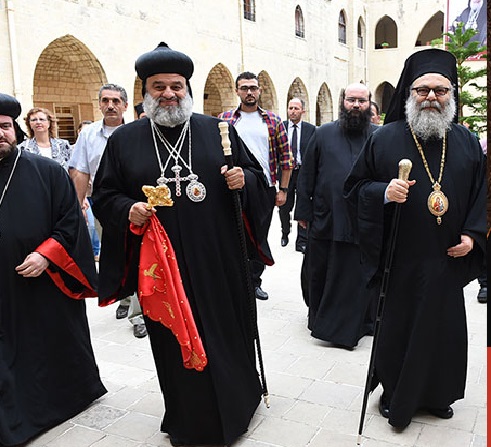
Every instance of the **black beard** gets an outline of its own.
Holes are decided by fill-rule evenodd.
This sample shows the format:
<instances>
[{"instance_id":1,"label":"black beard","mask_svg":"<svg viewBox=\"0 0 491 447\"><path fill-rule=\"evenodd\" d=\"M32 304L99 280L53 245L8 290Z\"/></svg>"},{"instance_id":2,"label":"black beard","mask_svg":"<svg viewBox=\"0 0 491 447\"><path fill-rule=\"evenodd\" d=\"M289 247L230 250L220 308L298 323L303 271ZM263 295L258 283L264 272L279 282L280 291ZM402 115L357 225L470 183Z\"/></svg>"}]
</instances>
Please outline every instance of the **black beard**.
<instances>
[{"instance_id":1,"label":"black beard","mask_svg":"<svg viewBox=\"0 0 491 447\"><path fill-rule=\"evenodd\" d=\"M342 104L340 110L339 120L341 127L345 132L350 133L361 133L368 128L371 121L371 111L369 107L366 111L358 110L360 114L353 114L352 110L347 110Z\"/></svg>"},{"instance_id":2,"label":"black beard","mask_svg":"<svg viewBox=\"0 0 491 447\"><path fill-rule=\"evenodd\" d=\"M17 142L13 142L15 143L9 145L6 150L0 150L0 160L4 159L5 158L10 155L14 151L17 146Z\"/></svg>"}]
</instances>

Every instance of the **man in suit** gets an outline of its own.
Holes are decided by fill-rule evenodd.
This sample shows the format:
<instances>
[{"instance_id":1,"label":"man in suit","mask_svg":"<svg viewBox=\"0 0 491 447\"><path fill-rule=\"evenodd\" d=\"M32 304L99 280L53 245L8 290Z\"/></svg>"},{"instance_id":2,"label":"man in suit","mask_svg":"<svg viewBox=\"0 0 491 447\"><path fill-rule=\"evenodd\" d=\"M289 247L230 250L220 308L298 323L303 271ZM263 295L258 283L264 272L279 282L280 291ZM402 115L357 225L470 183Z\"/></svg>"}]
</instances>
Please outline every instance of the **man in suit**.
<instances>
[{"instance_id":1,"label":"man in suit","mask_svg":"<svg viewBox=\"0 0 491 447\"><path fill-rule=\"evenodd\" d=\"M307 145L315 130L315 126L302 120L302 116L305 112L305 103L303 99L294 97L288 102L288 120L284 121L284 125L288 132L288 137L294 160L294 168L289 182L286 203L279 208L279 213L282 231L281 246L284 247L289 243L289 235L291 227L291 213L294 208L297 185L297 179ZM297 224L297 229L296 250L304 253L307 240L306 229Z\"/></svg>"}]
</instances>

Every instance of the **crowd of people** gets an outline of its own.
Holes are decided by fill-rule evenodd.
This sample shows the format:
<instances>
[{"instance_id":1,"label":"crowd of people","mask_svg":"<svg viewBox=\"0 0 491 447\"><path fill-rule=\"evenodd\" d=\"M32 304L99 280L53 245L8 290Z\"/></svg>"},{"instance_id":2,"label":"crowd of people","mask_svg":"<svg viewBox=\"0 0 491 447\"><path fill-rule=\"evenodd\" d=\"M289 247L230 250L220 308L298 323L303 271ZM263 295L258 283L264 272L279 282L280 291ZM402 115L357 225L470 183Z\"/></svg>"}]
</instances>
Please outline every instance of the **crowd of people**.
<instances>
[{"instance_id":1,"label":"crowd of people","mask_svg":"<svg viewBox=\"0 0 491 447\"><path fill-rule=\"evenodd\" d=\"M245 433L260 401L268 392L263 373L257 322L257 300L269 299L260 279L265 267L275 264L267 238L276 206L281 224L281 247L288 246L293 220L297 222L295 248L303 258L299 279L308 315L307 330L333 348L353 350L364 335L377 336L372 391L380 384L384 389L378 408L392 426L403 430L421 409L445 420L453 416L452 404L464 395L467 360L467 335L463 287L482 274L486 250L486 158L477 138L457 121L458 102L456 60L449 52L433 49L418 52L408 57L382 126L379 108L366 84L348 84L341 93L338 120L317 127L304 121L305 101L297 96L288 100L287 121L259 106L261 91L260 79L252 72L239 73L235 82L239 105L216 118L194 112L190 79L195 69L191 57L162 44L138 57L134 67L142 83L143 102L134 107L138 120L123 123L129 100L124 87L105 83L99 92L100 121L86 123L73 147L65 140L56 138L56 119L49 109L34 107L25 116L28 140L17 121L22 105L12 96L0 93L0 252L5 255L0 262L0 389L7 390L0 402L0 445L15 446L76 415L105 393L93 352L84 299L98 297L100 307L117 303L116 319L129 318L136 338L148 335L165 407L160 429L169 436L172 446L231 445ZM400 159L409 159L413 168L406 179L397 174Z\"/></svg>"}]
</instances>

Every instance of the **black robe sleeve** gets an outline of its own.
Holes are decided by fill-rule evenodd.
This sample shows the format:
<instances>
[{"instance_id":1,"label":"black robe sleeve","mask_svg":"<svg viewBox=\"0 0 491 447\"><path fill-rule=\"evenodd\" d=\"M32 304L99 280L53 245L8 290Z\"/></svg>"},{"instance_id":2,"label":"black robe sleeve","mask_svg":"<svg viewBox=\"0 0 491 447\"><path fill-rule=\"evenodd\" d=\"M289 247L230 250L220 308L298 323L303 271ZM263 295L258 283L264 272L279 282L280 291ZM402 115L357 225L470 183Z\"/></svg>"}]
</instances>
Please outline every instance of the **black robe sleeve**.
<instances>
[{"instance_id":1,"label":"black robe sleeve","mask_svg":"<svg viewBox=\"0 0 491 447\"><path fill-rule=\"evenodd\" d=\"M349 205L355 228L360 242L361 256L365 278L367 284L375 275L379 268L381 253L384 242L384 224L385 216L391 216L394 208L393 204L384 205L384 196L388 181L375 181L376 175L376 168L373 147L373 134L366 142L359 156L346 180L344 187L344 193Z\"/></svg>"},{"instance_id":2,"label":"black robe sleeve","mask_svg":"<svg viewBox=\"0 0 491 447\"><path fill-rule=\"evenodd\" d=\"M294 219L298 221L300 220L310 222L313 220L314 215L312 198L315 189L316 169L319 157L317 140L319 132L317 128L310 139L304 154L303 156L302 165L297 180L296 203L294 215Z\"/></svg>"},{"instance_id":3,"label":"black robe sleeve","mask_svg":"<svg viewBox=\"0 0 491 447\"><path fill-rule=\"evenodd\" d=\"M125 194L126 188L125 184L129 179L124 178L119 167L118 151L114 144L114 139L110 137L107 144L94 180L92 197L94 214L103 227L103 243L110 250L101 250L100 267L105 273L104 281L101 281L99 289L99 303L105 306L128 296L136 291L137 283L137 259L134 255L141 237L133 234L129 231L129 211L132 205L141 200L132 198Z\"/></svg>"},{"instance_id":4,"label":"black robe sleeve","mask_svg":"<svg viewBox=\"0 0 491 447\"><path fill-rule=\"evenodd\" d=\"M274 264L273 258L267 238L270 225L270 212L267 180L259 163L252 153L249 150L232 125L229 125L229 129L232 146L232 153L235 165L243 168L245 179L245 186L242 192L242 200L244 224L248 237L250 256L259 257L265 264L270 266Z\"/></svg>"}]
</instances>

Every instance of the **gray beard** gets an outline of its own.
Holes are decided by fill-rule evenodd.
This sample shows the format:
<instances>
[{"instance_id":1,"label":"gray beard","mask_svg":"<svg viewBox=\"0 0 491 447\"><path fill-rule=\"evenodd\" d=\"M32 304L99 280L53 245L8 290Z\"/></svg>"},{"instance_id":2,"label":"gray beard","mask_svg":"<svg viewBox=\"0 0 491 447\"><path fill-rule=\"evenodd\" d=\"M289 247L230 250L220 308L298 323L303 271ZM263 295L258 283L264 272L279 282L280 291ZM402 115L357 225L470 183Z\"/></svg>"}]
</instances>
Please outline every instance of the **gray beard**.
<instances>
[{"instance_id":1,"label":"gray beard","mask_svg":"<svg viewBox=\"0 0 491 447\"><path fill-rule=\"evenodd\" d=\"M446 131L450 129L456 110L456 105L453 96L448 99L442 106L436 100L431 102L433 106L438 107L441 112L437 112L433 110L425 109L431 101L424 101L418 105L415 97L411 95L406 102L406 119L416 135L424 140L432 138L442 139Z\"/></svg>"},{"instance_id":2,"label":"gray beard","mask_svg":"<svg viewBox=\"0 0 491 447\"><path fill-rule=\"evenodd\" d=\"M163 126L172 128L184 123L190 118L192 114L193 100L188 91L185 97L179 100L178 106L159 106L159 99L154 99L150 94L146 93L144 98L143 105L144 110L148 118L153 120L156 123Z\"/></svg>"}]
</instances>

